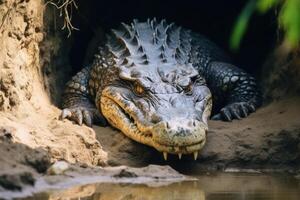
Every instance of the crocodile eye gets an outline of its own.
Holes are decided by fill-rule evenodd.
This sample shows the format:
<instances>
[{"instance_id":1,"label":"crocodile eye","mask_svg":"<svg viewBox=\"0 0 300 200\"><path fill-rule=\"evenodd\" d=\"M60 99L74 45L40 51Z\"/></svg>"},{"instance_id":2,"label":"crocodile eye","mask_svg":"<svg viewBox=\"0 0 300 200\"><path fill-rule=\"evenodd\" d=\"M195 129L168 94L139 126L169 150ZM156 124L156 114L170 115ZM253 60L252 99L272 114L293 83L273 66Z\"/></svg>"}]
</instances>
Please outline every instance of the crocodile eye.
<instances>
[{"instance_id":1,"label":"crocodile eye","mask_svg":"<svg viewBox=\"0 0 300 200\"><path fill-rule=\"evenodd\" d=\"M146 91L144 89L139 83L135 82L134 85L134 89L136 94L141 95Z\"/></svg>"},{"instance_id":2,"label":"crocodile eye","mask_svg":"<svg viewBox=\"0 0 300 200\"><path fill-rule=\"evenodd\" d=\"M193 82L190 82L189 85L187 85L184 89L187 94L191 94L193 89Z\"/></svg>"}]
</instances>

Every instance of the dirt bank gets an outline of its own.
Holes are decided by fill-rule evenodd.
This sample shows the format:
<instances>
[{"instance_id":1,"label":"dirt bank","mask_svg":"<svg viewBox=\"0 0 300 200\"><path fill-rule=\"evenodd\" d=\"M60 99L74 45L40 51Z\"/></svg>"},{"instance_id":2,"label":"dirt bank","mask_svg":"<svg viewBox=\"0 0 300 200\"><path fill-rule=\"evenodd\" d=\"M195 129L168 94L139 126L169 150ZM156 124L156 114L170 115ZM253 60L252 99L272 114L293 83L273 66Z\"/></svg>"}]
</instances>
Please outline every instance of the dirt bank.
<instances>
[{"instance_id":1,"label":"dirt bank","mask_svg":"<svg viewBox=\"0 0 300 200\"><path fill-rule=\"evenodd\" d=\"M174 167L189 173L195 170L230 170L230 168L247 169L269 169L278 170L299 169L300 163L300 97L294 97L284 100L276 101L258 110L257 112L242 120L236 120L230 123L217 121L210 121L209 124L210 129L208 133L208 139L206 145L202 151L197 162L193 162L193 156L183 156L183 160L179 161L177 156L169 156L169 162L164 162L162 154L150 148L132 141L118 131L107 128L96 127L97 138L102 141L103 147L108 153L108 163L115 165L124 164L134 166L146 165L148 163L155 163L170 164Z\"/></svg>"},{"instance_id":2,"label":"dirt bank","mask_svg":"<svg viewBox=\"0 0 300 200\"><path fill-rule=\"evenodd\" d=\"M105 154L101 149L101 145L95 138L95 133L91 129L84 127L77 127L68 122L63 122L58 119L60 111L51 100L51 94L55 93L63 89L64 77L69 76L67 72L68 68L67 65L59 71L53 61L61 51L62 46L61 35L57 34L54 36L50 33L53 28L51 17L44 17L45 6L43 1L37 0L20 1L18 0L8 0L0 2L0 11L2 22L0 31L0 40L1 44L0 57L0 130L11 135L11 141L16 144L19 143L34 149L41 148L50 154L51 159L64 159L71 162L81 162L91 165L98 165L105 162ZM63 58L59 62L63 64Z\"/></svg>"},{"instance_id":3,"label":"dirt bank","mask_svg":"<svg viewBox=\"0 0 300 200\"><path fill-rule=\"evenodd\" d=\"M31 178L37 176L45 171L51 163L57 160L65 160L71 163L82 163L88 166L104 165L106 161L106 152L103 151L99 141L96 140L95 133L91 128L75 126L70 122L63 122L58 119L60 111L52 102L50 93L54 94L63 89L62 84L63 77L69 76L68 71L68 65L58 70L51 60L54 60L62 65L66 63L54 58L61 52L62 43L60 37L62 38L60 34L54 34L53 29L53 17L44 17L45 12L44 1L40 0L5 0L0 2L0 123L0 185L6 184L5 179L12 179L19 183L16 187L21 187L22 184L32 184ZM55 89L59 84L61 89Z\"/></svg>"}]
</instances>

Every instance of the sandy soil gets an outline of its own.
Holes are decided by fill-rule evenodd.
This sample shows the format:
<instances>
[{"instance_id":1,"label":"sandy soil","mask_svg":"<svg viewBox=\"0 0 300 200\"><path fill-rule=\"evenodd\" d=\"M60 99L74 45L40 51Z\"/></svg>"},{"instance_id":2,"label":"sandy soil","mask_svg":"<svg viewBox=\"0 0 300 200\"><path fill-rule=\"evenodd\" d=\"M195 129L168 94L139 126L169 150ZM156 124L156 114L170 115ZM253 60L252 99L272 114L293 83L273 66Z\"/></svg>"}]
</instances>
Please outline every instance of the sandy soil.
<instances>
[{"instance_id":1,"label":"sandy soil","mask_svg":"<svg viewBox=\"0 0 300 200\"><path fill-rule=\"evenodd\" d=\"M62 43L59 35L46 34L51 29L53 29L53 23L49 23L51 17L44 17L44 2L40 0L18 1L12 0L0 1L0 17L1 21L0 34L0 149L0 175L13 174L18 171L33 174L44 172L51 163L57 160L65 160L71 163L82 163L88 166L105 165L107 153L102 150L100 143L96 140L95 133L92 129L85 127L81 127L74 125L69 121L63 122L57 119L61 111L53 104L52 98L63 89L62 83L64 79L69 74L65 72L71 68L67 65L58 70L51 60L64 64L63 60L55 59L60 52Z\"/></svg>"},{"instance_id":2,"label":"sandy soil","mask_svg":"<svg viewBox=\"0 0 300 200\"><path fill-rule=\"evenodd\" d=\"M17 189L21 188L25 185L32 185L35 179L45 172L50 165L57 160L65 160L71 163L77 163L87 166L105 165L107 153L103 151L99 141L96 140L95 132L91 128L77 126L68 121L64 122L57 120L61 110L54 106L51 97L53 97L63 89L62 82L68 74L66 71L71 68L61 60L55 59L60 52L62 43L59 37L61 35L47 34L50 28L53 30L53 23L48 22L52 17L44 17L44 2L40 0L19 1L11 0L0 1L0 17L1 21L0 34L0 154L0 190L7 189ZM59 69L53 64L52 60L65 66Z\"/></svg>"},{"instance_id":3,"label":"sandy soil","mask_svg":"<svg viewBox=\"0 0 300 200\"><path fill-rule=\"evenodd\" d=\"M100 143L95 138L95 134L93 130L87 127L81 127L74 125L69 121L63 122L57 119L60 112L57 108L56 112L42 113L44 114L33 112L31 114L20 117L16 117L8 114L2 115L0 114L0 134L2 138L0 140L1 146L10 144L15 147L2 154L1 159L9 158L18 151L18 145L30 148L33 151L41 151L49 154L52 161L59 160L65 160L71 163L83 163L89 165L105 165L106 154L102 149ZM1 173L3 172L3 167L6 162L0 165ZM20 151L21 154L26 155L27 153ZM14 151L14 154L9 152Z\"/></svg>"}]
</instances>

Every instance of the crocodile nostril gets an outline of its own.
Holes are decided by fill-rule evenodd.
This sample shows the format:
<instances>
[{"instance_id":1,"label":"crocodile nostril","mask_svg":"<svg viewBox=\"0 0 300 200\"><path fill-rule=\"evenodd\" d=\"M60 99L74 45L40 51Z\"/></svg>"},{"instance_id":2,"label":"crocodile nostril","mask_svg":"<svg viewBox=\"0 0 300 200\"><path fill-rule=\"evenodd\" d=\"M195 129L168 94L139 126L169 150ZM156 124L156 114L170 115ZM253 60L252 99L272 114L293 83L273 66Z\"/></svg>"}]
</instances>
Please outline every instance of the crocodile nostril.
<instances>
[{"instance_id":1,"label":"crocodile nostril","mask_svg":"<svg viewBox=\"0 0 300 200\"><path fill-rule=\"evenodd\" d=\"M188 126L193 127L197 126L196 125L196 121L194 120L192 120L188 122Z\"/></svg>"},{"instance_id":2,"label":"crocodile nostril","mask_svg":"<svg viewBox=\"0 0 300 200\"><path fill-rule=\"evenodd\" d=\"M167 123L166 121L166 126L169 130L170 126L168 122Z\"/></svg>"},{"instance_id":3,"label":"crocodile nostril","mask_svg":"<svg viewBox=\"0 0 300 200\"><path fill-rule=\"evenodd\" d=\"M158 122L162 121L162 118L156 114L152 114L151 118L151 122L155 124L160 123Z\"/></svg>"}]
</instances>

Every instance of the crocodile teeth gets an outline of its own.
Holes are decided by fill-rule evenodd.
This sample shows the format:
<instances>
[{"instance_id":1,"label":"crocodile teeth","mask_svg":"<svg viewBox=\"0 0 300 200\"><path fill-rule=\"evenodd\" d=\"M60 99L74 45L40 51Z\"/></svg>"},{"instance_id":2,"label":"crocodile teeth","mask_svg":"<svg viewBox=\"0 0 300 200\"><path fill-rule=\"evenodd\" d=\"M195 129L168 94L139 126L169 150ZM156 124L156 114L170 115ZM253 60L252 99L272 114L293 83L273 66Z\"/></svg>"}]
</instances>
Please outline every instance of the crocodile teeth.
<instances>
[{"instance_id":1,"label":"crocodile teeth","mask_svg":"<svg viewBox=\"0 0 300 200\"><path fill-rule=\"evenodd\" d=\"M167 152L163 152L164 161L165 159L166 161L168 156Z\"/></svg>"},{"instance_id":2,"label":"crocodile teeth","mask_svg":"<svg viewBox=\"0 0 300 200\"><path fill-rule=\"evenodd\" d=\"M182 153L178 153L179 160L181 160L182 156Z\"/></svg>"},{"instance_id":3,"label":"crocodile teeth","mask_svg":"<svg viewBox=\"0 0 300 200\"><path fill-rule=\"evenodd\" d=\"M196 150L193 154L194 156L194 160L197 160L198 154L198 152Z\"/></svg>"}]
</instances>

